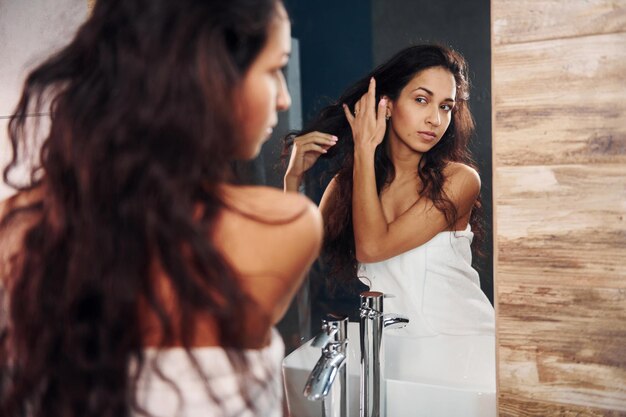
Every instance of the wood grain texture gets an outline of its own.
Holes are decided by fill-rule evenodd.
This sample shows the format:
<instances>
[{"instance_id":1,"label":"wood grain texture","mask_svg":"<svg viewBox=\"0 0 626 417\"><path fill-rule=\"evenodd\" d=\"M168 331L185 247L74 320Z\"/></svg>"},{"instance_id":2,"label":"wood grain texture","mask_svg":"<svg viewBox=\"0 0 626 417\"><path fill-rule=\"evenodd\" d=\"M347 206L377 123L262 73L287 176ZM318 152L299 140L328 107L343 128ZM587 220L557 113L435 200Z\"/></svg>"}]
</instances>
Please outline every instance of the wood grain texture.
<instances>
[{"instance_id":1,"label":"wood grain texture","mask_svg":"<svg viewBox=\"0 0 626 417\"><path fill-rule=\"evenodd\" d=\"M528 1L510 0L493 0L492 5L492 31L495 44L503 44L560 38L565 38L595 34L610 33L623 31L626 26L626 9L624 5L624 0L589 0L585 1L539 0Z\"/></svg>"},{"instance_id":2,"label":"wood grain texture","mask_svg":"<svg viewBox=\"0 0 626 417\"><path fill-rule=\"evenodd\" d=\"M626 72L626 33L499 46L493 52L494 128L498 135L495 157L498 165L530 165L575 163L626 162L626 84L623 79Z\"/></svg>"},{"instance_id":3,"label":"wood grain texture","mask_svg":"<svg viewBox=\"0 0 626 417\"><path fill-rule=\"evenodd\" d=\"M626 0L521 1L492 0L492 48L493 59L495 258L494 278L496 291L498 375L498 408L500 416L626 416L626 82Z\"/></svg>"},{"instance_id":4,"label":"wood grain texture","mask_svg":"<svg viewBox=\"0 0 626 417\"><path fill-rule=\"evenodd\" d=\"M626 166L622 164L589 164L581 165L499 167L495 170L494 186L496 193L494 201L497 208L496 220L497 260L498 271L497 282L538 283L542 282L586 286L590 285L619 288L626 288L626 189Z\"/></svg>"},{"instance_id":5,"label":"wood grain texture","mask_svg":"<svg viewBox=\"0 0 626 417\"><path fill-rule=\"evenodd\" d=\"M500 396L505 399L499 411L499 417L531 417L540 416L545 417L549 416L568 417L626 417L626 412L588 407L574 406L555 403L528 400L524 398L520 398L508 394Z\"/></svg>"},{"instance_id":6,"label":"wood grain texture","mask_svg":"<svg viewBox=\"0 0 626 417\"><path fill-rule=\"evenodd\" d=\"M510 404L507 397L516 397L537 403L560 403L562 409L566 403L576 406L626 412L626 289L584 287L571 287L555 284L549 279L542 285L520 285L512 283L503 283L501 278L498 283L498 294L499 394L502 400L500 404ZM546 413L532 415L554 415Z\"/></svg>"}]
</instances>

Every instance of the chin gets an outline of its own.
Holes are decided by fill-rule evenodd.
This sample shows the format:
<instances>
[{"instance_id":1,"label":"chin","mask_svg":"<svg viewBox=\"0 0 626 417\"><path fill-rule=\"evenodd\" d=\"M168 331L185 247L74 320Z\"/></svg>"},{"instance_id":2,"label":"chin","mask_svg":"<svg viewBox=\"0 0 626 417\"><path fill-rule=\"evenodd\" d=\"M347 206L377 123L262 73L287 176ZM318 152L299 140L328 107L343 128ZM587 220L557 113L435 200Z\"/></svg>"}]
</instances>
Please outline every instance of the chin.
<instances>
[{"instance_id":1,"label":"chin","mask_svg":"<svg viewBox=\"0 0 626 417\"><path fill-rule=\"evenodd\" d=\"M415 152L423 154L428 152L435 146L421 146L417 145L419 146L413 146L411 149Z\"/></svg>"},{"instance_id":2,"label":"chin","mask_svg":"<svg viewBox=\"0 0 626 417\"><path fill-rule=\"evenodd\" d=\"M247 161L252 160L258 157L260 153L261 147L260 145L252 149L247 150L241 154L240 159L243 160Z\"/></svg>"}]
</instances>

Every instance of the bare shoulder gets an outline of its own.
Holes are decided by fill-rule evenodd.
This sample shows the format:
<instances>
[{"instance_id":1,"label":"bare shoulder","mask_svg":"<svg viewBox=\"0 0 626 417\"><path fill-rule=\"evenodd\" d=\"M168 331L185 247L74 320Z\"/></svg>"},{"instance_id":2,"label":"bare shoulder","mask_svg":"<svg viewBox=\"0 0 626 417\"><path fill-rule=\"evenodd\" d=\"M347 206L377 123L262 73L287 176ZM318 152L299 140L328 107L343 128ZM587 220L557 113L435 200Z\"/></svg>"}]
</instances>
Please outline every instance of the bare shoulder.
<instances>
[{"instance_id":1,"label":"bare shoulder","mask_svg":"<svg viewBox=\"0 0 626 417\"><path fill-rule=\"evenodd\" d=\"M267 187L241 187L225 186L223 194L227 206L219 228L222 232L219 240L226 245L235 244L238 248L237 253L245 258L246 249L250 250L251 258L244 260L247 265L262 268L266 262L279 262L276 265L294 262L296 264L306 264L313 253L317 256L322 238L322 220L318 208L307 197L294 193L284 193L280 190Z\"/></svg>"},{"instance_id":2,"label":"bare shoulder","mask_svg":"<svg viewBox=\"0 0 626 417\"><path fill-rule=\"evenodd\" d=\"M458 162L449 162L444 171L448 188L454 191L458 192L462 190L464 195L465 193L477 195L480 191L481 185L481 180L477 171L473 168L465 164Z\"/></svg>"},{"instance_id":3,"label":"bare shoulder","mask_svg":"<svg viewBox=\"0 0 626 417\"><path fill-rule=\"evenodd\" d=\"M222 187L222 195L227 206L233 210L245 216L257 217L261 222L278 223L288 223L296 219L301 216L314 216L316 210L311 210L316 207L308 198L296 193L285 193L281 190L269 187L261 186L235 186L227 185Z\"/></svg>"},{"instance_id":4,"label":"bare shoulder","mask_svg":"<svg viewBox=\"0 0 626 417\"><path fill-rule=\"evenodd\" d=\"M284 314L295 292L299 288L307 270L319 254L323 235L322 219L318 209L308 198L294 193L288 193L265 187L229 187L222 194L228 207L222 213L213 235L214 242L241 278L241 282L244 289L272 319L272 323L276 323Z\"/></svg>"}]
</instances>

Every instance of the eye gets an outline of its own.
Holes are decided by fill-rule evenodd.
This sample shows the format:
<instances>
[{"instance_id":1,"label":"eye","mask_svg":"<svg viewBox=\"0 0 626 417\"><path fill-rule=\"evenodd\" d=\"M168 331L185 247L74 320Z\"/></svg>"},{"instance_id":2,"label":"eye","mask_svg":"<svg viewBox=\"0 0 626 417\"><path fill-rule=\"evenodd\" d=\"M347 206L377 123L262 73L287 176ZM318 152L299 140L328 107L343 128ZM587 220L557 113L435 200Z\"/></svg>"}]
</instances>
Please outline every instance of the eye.
<instances>
[{"instance_id":1,"label":"eye","mask_svg":"<svg viewBox=\"0 0 626 417\"><path fill-rule=\"evenodd\" d=\"M274 71L276 75L282 75L283 77L286 76L286 70L287 66L286 64L275 68Z\"/></svg>"},{"instance_id":2,"label":"eye","mask_svg":"<svg viewBox=\"0 0 626 417\"><path fill-rule=\"evenodd\" d=\"M420 96L415 99L416 102L424 104L427 103L427 99L424 97Z\"/></svg>"},{"instance_id":3,"label":"eye","mask_svg":"<svg viewBox=\"0 0 626 417\"><path fill-rule=\"evenodd\" d=\"M451 111L453 107L452 105L448 104L444 104L440 106L441 109L447 112Z\"/></svg>"},{"instance_id":4,"label":"eye","mask_svg":"<svg viewBox=\"0 0 626 417\"><path fill-rule=\"evenodd\" d=\"M285 75L286 66L283 66L275 68L271 71L272 76L277 82L281 82L286 79L286 73Z\"/></svg>"}]
</instances>

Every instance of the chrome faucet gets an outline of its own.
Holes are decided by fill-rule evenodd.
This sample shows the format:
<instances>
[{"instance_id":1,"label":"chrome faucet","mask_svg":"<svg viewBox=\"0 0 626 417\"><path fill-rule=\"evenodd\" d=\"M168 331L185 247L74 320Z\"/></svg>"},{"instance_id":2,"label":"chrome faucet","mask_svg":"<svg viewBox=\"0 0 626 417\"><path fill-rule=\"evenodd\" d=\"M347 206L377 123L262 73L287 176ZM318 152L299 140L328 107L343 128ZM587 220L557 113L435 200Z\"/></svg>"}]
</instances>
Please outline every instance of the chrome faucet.
<instances>
[{"instance_id":1,"label":"chrome faucet","mask_svg":"<svg viewBox=\"0 0 626 417\"><path fill-rule=\"evenodd\" d=\"M408 317L397 314L383 314L383 293L374 291L367 291L360 294L360 404L360 417L382 417L386 415L384 372L383 330L387 328L398 328L405 327L409 322Z\"/></svg>"},{"instance_id":2,"label":"chrome faucet","mask_svg":"<svg viewBox=\"0 0 626 417\"><path fill-rule=\"evenodd\" d=\"M347 417L347 371L348 317L330 314L323 320L322 332L313 339L312 346L322 348L322 355L311 372L304 389L304 394L307 399L313 401L323 400L323 417Z\"/></svg>"}]
</instances>

